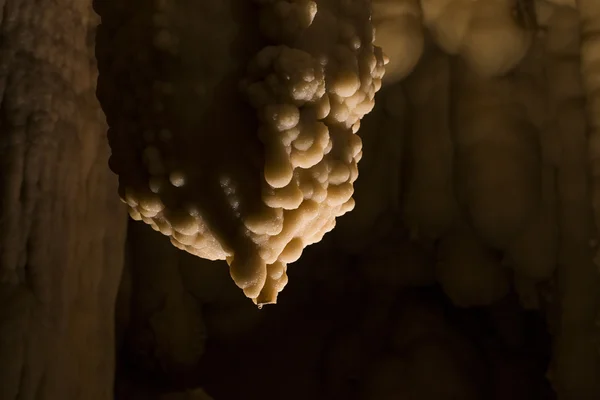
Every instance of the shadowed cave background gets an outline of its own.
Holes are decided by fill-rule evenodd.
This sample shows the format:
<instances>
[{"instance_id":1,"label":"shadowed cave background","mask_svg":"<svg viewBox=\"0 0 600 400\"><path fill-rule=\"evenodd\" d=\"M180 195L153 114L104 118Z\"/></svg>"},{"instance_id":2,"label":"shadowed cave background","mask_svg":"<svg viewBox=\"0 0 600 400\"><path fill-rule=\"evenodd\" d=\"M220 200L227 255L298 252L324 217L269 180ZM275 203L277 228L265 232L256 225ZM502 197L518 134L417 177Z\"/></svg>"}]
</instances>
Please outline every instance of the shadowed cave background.
<instances>
[{"instance_id":1,"label":"shadowed cave background","mask_svg":"<svg viewBox=\"0 0 600 400\"><path fill-rule=\"evenodd\" d=\"M558 115L544 122L562 131L564 152L571 152L569 162L549 165L563 195L562 208L586 210L561 216L573 221L574 231L557 222L577 259L555 261L558 267L549 278L533 281L506 264L503 250L484 245L487 261L503 266L497 281L476 275L455 288L441 287L438 254L441 238L425 239L411 228L410 217L418 214L406 206L410 186L421 181L414 170L430 161L440 171L439 159L420 159L417 121L430 117L428 106L441 108L435 85L426 98L411 98L423 82L440 73L428 63L440 53L431 45L411 76L381 89L375 110L362 121L364 152L355 194L357 209L338 220L338 227L321 242L306 249L301 259L289 267L290 281L275 305L257 309L232 282L225 263L205 261L175 249L166 238L140 223L129 221L118 198L116 177L109 171L105 120L95 96L97 72L94 56L95 27L99 21L87 2L56 0L41 6L33 0L4 0L0 20L0 150L2 154L0 234L0 399L206 399L206 393L214 399L424 399L554 399L552 365L560 322L561 277L570 262L592 262L588 243L591 219L585 156L585 128L564 123ZM557 85L532 97L575 102L583 120L584 91ZM562 37L579 34L577 12L557 6L555 28ZM536 42L524 63L504 79L517 81L536 72L541 42ZM562 69L547 62L545 79L572 78L570 68ZM595 399L584 384L559 399ZM549 48L544 56L576 63L578 57ZM513 99L527 108L530 93ZM586 352L598 352L586 342ZM539 117L535 104L531 113Z\"/></svg>"},{"instance_id":2,"label":"shadowed cave background","mask_svg":"<svg viewBox=\"0 0 600 400\"><path fill-rule=\"evenodd\" d=\"M523 309L514 291L488 307L456 308L433 282L433 259L426 249L411 245L402 235L362 256L348 255L335 248L335 235L308 250L301 260L290 268L290 285L281 293L277 306L266 306L260 311L244 297L230 280L226 269L213 270L210 263L172 249L167 240L146 227L131 223L129 227L156 251L151 257L172 253L168 265L177 267L167 272L160 266L149 272L146 264L131 262L146 271L143 279L123 281L130 288L133 306L128 325L118 336L120 345L116 397L126 399L157 398L155 393L202 387L215 398L234 399L240 398L297 399L312 398L375 399L554 399L555 395L545 377L551 353L551 341L541 312ZM422 270L395 274L400 284L365 273L365 266L384 269L397 268L405 262ZM187 298L179 303L180 312L156 313L156 309L166 310L167 296L177 297L182 287ZM155 274L161 274L162 290L157 290L153 307L146 301L151 281L158 281ZM189 333L202 324L189 321L203 315L206 329L194 335ZM207 275L211 276L209 287L193 285ZM202 341L206 336L205 353L201 356Z\"/></svg>"}]
</instances>

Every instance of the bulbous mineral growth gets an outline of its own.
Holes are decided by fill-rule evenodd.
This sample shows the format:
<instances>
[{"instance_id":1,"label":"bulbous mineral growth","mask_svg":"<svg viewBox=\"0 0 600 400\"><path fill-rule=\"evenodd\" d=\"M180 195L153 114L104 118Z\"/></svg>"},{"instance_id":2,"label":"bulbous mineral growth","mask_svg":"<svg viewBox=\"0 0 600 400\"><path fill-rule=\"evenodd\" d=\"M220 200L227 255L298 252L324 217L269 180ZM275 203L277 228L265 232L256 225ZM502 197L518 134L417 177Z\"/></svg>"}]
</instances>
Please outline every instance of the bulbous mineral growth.
<instances>
[{"instance_id":1,"label":"bulbous mineral growth","mask_svg":"<svg viewBox=\"0 0 600 400\"><path fill-rule=\"evenodd\" d=\"M132 219L143 221L170 238L173 245L202 258L227 261L235 283L258 305L273 303L287 282L286 265L297 260L306 246L320 241L335 225L335 218L353 209L353 184L357 178L362 144L357 134L361 118L371 110L384 73L384 57L380 48L375 47L369 0L256 0L255 5L243 0L184 1L169 0L100 3L95 6L102 19L97 36L97 56L99 63L98 95L107 116L112 154L109 166L119 175L121 199L127 203Z\"/></svg>"}]
</instances>

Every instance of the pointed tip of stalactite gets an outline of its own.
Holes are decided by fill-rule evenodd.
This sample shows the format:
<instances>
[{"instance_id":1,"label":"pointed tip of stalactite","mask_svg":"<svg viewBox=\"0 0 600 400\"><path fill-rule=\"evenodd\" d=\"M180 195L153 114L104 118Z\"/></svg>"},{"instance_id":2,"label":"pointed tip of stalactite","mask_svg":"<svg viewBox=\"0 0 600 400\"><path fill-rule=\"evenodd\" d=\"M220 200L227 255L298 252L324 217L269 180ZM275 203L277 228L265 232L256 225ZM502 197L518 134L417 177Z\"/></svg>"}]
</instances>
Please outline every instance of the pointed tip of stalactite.
<instances>
[{"instance_id":1,"label":"pointed tip of stalactite","mask_svg":"<svg viewBox=\"0 0 600 400\"><path fill-rule=\"evenodd\" d=\"M254 298L252 298L252 301L257 307L260 311L265 305L270 305L277 304L277 299L279 292L280 291L275 291L277 292L265 293L261 293L258 297Z\"/></svg>"},{"instance_id":2,"label":"pointed tip of stalactite","mask_svg":"<svg viewBox=\"0 0 600 400\"><path fill-rule=\"evenodd\" d=\"M253 303L256 305L259 310L262 310L265 305L270 305L277 304L277 302L276 300L272 301L267 301L263 302L259 301L256 299L252 299Z\"/></svg>"}]
</instances>

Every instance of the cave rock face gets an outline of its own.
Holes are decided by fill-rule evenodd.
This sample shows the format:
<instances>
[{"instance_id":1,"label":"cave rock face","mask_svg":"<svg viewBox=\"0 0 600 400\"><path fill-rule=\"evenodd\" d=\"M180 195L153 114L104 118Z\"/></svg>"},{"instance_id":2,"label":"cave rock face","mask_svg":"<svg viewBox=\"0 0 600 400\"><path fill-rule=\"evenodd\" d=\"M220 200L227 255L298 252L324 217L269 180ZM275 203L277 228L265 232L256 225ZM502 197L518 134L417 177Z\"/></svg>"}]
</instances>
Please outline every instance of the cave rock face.
<instances>
[{"instance_id":1,"label":"cave rock face","mask_svg":"<svg viewBox=\"0 0 600 400\"><path fill-rule=\"evenodd\" d=\"M244 311L220 275L191 256L182 257L175 247L205 259L226 261L236 285L257 304L273 303L287 282L287 264L298 260L307 245L319 242L350 209L326 248L308 261L324 267L313 275L312 289L326 287L329 295L344 293L345 256L360 256L361 285L380 295L408 286L438 284L457 307L491 306L514 290L524 305L547 314L555 351L551 372L552 382L561 399L599 399L598 321L600 292L595 257L600 223L599 132L600 1L594 0L402 0L240 1L96 1L95 8L102 18L94 57L97 17L85 1L56 0L42 6L32 0L5 0L0 15L0 149L2 153L0 261L0 399L111 399L114 370L114 306L125 252L125 210L169 238L173 247L159 241L151 253L144 248L157 239L133 228L131 281L144 287L132 296L137 323L151 332L161 366L195 366L202 355L207 330L230 340L252 330L260 319ZM389 360L386 371L407 368L404 361ZM119 183L107 168L109 149L104 137L109 125L110 168L119 175ZM97 91L108 125L95 97L97 70L101 72ZM198 303L214 307L204 315ZM375 93L384 86L375 108ZM373 376L373 390L382 387ZM326 274L336 285L324 283Z\"/></svg>"},{"instance_id":2,"label":"cave rock face","mask_svg":"<svg viewBox=\"0 0 600 400\"><path fill-rule=\"evenodd\" d=\"M113 398L112 387L114 372L114 306L124 257L125 229L124 209L115 195L118 183L107 167L109 153L105 138L106 125L95 94L97 72L94 56L94 32L98 21L89 2L62 0L45 3L9 0L2 3L0 27L0 109L1 195L0 274L0 399L75 399L108 400Z\"/></svg>"}]
</instances>

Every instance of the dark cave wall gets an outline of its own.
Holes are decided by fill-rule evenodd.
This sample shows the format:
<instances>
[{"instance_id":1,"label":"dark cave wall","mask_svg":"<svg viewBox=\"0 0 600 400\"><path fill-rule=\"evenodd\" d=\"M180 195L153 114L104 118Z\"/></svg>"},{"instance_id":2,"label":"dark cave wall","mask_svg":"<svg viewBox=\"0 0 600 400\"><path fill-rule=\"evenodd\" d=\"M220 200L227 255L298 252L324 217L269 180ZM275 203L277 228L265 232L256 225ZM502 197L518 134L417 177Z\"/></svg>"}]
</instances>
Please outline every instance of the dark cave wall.
<instances>
[{"instance_id":1,"label":"dark cave wall","mask_svg":"<svg viewBox=\"0 0 600 400\"><path fill-rule=\"evenodd\" d=\"M95 95L96 74L93 45L94 31L98 22L89 2L72 0L41 1L27 0L2 0L0 4L0 343L0 399L78 399L101 400L111 399L114 370L114 304L123 261L126 217L116 194L116 179L107 167L109 150L105 139L106 125Z\"/></svg>"}]
</instances>

